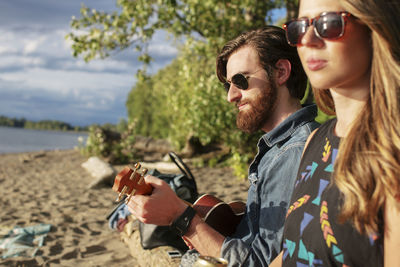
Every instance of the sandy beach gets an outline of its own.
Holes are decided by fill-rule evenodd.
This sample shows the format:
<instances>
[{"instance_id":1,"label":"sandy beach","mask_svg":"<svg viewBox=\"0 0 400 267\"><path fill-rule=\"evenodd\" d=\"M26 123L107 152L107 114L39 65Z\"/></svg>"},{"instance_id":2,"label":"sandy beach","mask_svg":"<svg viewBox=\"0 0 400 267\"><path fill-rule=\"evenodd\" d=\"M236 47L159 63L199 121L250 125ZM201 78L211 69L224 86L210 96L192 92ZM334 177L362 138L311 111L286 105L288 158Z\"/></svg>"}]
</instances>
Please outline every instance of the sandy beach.
<instances>
[{"instance_id":1,"label":"sandy beach","mask_svg":"<svg viewBox=\"0 0 400 267\"><path fill-rule=\"evenodd\" d=\"M121 240L119 232L110 230L106 217L115 205L116 193L112 191L110 186L94 189L88 189L88 185L95 179L80 165L88 159L75 150L51 151L0 155L0 180L1 196L0 229L2 234L16 226L25 227L41 224L51 224L51 228L44 240L44 244L37 252L35 257L14 257L0 260L0 265L5 266L142 266L138 260L132 257L127 246ZM229 168L192 168L200 194L207 193L214 194L227 202L235 200L245 200L247 195L247 182L241 182L234 176ZM124 166L113 166L118 172Z\"/></svg>"}]
</instances>

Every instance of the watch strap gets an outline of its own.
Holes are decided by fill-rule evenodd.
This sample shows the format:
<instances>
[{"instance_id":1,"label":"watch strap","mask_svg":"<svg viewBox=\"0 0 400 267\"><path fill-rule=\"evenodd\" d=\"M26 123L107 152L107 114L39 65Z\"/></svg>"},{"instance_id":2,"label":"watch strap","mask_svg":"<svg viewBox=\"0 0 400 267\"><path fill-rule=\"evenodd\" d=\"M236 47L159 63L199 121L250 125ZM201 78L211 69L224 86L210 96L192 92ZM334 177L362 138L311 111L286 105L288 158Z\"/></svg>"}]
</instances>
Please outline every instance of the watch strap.
<instances>
[{"instance_id":1,"label":"watch strap","mask_svg":"<svg viewBox=\"0 0 400 267\"><path fill-rule=\"evenodd\" d=\"M196 211L190 206L188 206L182 214L175 220L173 222L170 226L173 231L177 233L181 237L185 235L189 228L191 221L196 214Z\"/></svg>"}]
</instances>

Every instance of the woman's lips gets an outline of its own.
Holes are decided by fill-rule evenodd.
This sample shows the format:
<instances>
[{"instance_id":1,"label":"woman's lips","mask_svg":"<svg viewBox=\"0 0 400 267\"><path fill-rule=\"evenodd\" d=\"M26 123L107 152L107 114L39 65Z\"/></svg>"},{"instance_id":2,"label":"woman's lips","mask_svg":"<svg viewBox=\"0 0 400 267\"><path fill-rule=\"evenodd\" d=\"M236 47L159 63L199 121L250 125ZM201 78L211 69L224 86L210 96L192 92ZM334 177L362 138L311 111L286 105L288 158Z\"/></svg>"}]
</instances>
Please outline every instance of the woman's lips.
<instances>
[{"instance_id":1,"label":"woman's lips","mask_svg":"<svg viewBox=\"0 0 400 267\"><path fill-rule=\"evenodd\" d=\"M307 61L307 65L308 69L313 70L311 71L316 71L321 69L325 67L327 63L327 61L326 60L316 59L310 59L308 60Z\"/></svg>"}]
</instances>

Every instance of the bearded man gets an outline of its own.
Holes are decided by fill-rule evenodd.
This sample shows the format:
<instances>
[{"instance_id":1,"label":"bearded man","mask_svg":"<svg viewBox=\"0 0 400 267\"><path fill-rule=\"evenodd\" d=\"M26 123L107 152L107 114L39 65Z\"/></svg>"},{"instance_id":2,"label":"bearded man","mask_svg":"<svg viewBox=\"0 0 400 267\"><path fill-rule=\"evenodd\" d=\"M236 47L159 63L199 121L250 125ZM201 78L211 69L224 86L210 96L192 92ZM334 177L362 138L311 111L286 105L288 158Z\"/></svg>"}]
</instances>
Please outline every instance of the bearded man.
<instances>
[{"instance_id":1,"label":"bearded man","mask_svg":"<svg viewBox=\"0 0 400 267\"><path fill-rule=\"evenodd\" d=\"M146 223L161 225L169 225L180 234L191 248L195 248L200 254L226 259L230 266L267 266L281 251L284 220L292 192L303 148L307 137L318 125L314 120L318 110L315 105L302 108L300 102L305 92L307 80L295 47L291 47L287 43L284 30L273 25L262 29L247 32L228 42L223 48L217 58L217 75L227 91L227 99L238 107L237 124L239 129L251 133L261 129L265 133L258 142L258 153L249 168L249 187L245 213L233 234L229 236L224 236L205 223L191 208L179 199L166 183L152 176L146 176L144 180L154 188L151 196L133 196L128 204L129 210L140 220Z\"/></svg>"}]
</instances>

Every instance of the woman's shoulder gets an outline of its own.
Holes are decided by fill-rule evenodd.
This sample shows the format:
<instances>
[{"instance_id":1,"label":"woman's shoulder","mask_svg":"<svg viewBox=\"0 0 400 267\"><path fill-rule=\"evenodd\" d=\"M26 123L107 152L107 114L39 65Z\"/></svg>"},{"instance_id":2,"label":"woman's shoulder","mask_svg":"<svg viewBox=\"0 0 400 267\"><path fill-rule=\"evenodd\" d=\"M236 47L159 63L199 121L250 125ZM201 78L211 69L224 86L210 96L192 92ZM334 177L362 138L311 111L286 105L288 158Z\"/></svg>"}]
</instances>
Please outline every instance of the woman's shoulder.
<instances>
[{"instance_id":1,"label":"woman's shoulder","mask_svg":"<svg viewBox=\"0 0 400 267\"><path fill-rule=\"evenodd\" d=\"M308 148L314 144L311 143L316 143L325 142L325 137L333 135L333 130L336 123L336 118L333 118L323 123L320 127L316 129L312 132L311 133L307 139L303 152L303 156L307 148Z\"/></svg>"}]
</instances>

